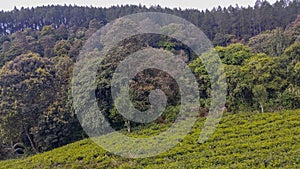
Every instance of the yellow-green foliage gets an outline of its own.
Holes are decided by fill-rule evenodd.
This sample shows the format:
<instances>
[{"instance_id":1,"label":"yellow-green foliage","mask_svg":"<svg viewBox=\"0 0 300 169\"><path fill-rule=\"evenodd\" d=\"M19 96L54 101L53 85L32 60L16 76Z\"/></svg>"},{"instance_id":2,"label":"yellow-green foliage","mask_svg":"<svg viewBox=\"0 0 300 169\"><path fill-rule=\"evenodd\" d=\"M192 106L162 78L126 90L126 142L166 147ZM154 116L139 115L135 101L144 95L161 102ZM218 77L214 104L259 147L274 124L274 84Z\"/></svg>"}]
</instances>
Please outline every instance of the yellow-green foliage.
<instances>
[{"instance_id":1,"label":"yellow-green foliage","mask_svg":"<svg viewBox=\"0 0 300 169\"><path fill-rule=\"evenodd\" d=\"M262 113L258 114L254 113L225 114L215 133L208 141L202 144L198 144L197 141L202 126L205 119L199 119L190 133L184 140L171 150L155 157L140 159L132 159L116 156L104 150L88 139L83 140L48 152L23 159L4 161L0 162L0 168L147 168L151 169L156 168L300 168L300 110L291 110L272 113ZM156 134L166 129L170 125L151 126L146 129L135 130L131 135L136 137Z\"/></svg>"}]
</instances>

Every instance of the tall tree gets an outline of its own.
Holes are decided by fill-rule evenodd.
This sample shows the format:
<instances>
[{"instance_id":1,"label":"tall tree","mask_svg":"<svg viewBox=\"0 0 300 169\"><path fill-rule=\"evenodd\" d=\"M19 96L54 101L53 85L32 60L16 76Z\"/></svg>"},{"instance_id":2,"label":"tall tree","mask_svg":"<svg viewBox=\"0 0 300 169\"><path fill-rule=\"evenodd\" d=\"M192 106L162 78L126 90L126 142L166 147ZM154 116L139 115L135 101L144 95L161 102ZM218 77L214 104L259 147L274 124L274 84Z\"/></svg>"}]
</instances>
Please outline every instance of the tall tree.
<instances>
[{"instance_id":1,"label":"tall tree","mask_svg":"<svg viewBox=\"0 0 300 169\"><path fill-rule=\"evenodd\" d=\"M4 65L0 72L1 104L1 117L0 115L1 122L0 126L2 130L1 136L11 143L21 142L21 136L24 132L33 150L38 152L30 134L30 128L37 124L37 120L39 116L49 105L52 101L53 97L53 86L54 76L51 61L45 58L42 58L36 54L29 53L29 54L22 55Z\"/></svg>"}]
</instances>

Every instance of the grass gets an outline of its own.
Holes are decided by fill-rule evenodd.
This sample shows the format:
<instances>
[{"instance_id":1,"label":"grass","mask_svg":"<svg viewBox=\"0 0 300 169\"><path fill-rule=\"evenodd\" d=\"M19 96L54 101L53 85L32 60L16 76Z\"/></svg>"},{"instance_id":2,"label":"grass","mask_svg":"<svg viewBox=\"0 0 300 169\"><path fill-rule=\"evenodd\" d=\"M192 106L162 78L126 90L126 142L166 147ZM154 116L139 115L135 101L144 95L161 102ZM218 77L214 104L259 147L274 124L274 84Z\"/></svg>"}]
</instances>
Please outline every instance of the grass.
<instances>
[{"instance_id":1,"label":"grass","mask_svg":"<svg viewBox=\"0 0 300 169\"><path fill-rule=\"evenodd\" d=\"M166 152L155 157L133 159L118 156L104 150L89 139L82 140L51 151L22 159L10 160L0 162L0 168L84 168L147 168L151 169L160 168L255 168L300 168L300 110L291 110L272 113L251 113L225 114L220 123L215 133L205 143L201 144L197 142L203 123L205 119L201 118L196 122L192 130L177 146ZM133 131L130 135L136 137L143 137L158 134L170 125L165 125L153 126L143 129Z\"/></svg>"}]
</instances>

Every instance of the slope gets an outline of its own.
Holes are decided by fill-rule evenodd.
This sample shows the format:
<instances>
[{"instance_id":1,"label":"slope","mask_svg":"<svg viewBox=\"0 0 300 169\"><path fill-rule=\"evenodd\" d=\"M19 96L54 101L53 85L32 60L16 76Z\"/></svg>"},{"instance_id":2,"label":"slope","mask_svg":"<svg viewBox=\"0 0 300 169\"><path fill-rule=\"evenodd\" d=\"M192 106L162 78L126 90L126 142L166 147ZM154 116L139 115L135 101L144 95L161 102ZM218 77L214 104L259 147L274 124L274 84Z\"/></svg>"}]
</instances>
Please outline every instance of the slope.
<instances>
[{"instance_id":1,"label":"slope","mask_svg":"<svg viewBox=\"0 0 300 169\"><path fill-rule=\"evenodd\" d=\"M196 123L192 131L188 134L184 140L171 150L155 157L140 159L133 159L116 156L102 149L96 145L91 140L87 139L64 146L45 153L22 159L4 161L0 162L0 168L300 168L300 110L291 110L272 113L253 113L225 114L213 136L206 142L198 145L197 141L201 128L205 119L201 117ZM134 131L131 135L137 137L142 137L156 134L165 129L170 125L151 126L146 129Z\"/></svg>"}]
</instances>

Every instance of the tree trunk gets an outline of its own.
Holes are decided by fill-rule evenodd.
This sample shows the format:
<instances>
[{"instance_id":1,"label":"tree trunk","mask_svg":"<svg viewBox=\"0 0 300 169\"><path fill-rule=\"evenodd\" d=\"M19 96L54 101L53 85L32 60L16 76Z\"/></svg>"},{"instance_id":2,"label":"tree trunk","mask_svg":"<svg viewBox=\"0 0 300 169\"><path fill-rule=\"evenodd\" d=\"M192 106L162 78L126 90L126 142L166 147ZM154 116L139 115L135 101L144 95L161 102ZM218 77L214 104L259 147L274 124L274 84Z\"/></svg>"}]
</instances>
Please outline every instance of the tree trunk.
<instances>
[{"instance_id":1,"label":"tree trunk","mask_svg":"<svg viewBox=\"0 0 300 169\"><path fill-rule=\"evenodd\" d=\"M128 119L126 123L125 121L126 124L128 133L132 132L131 131L130 121Z\"/></svg>"},{"instance_id":2,"label":"tree trunk","mask_svg":"<svg viewBox=\"0 0 300 169\"><path fill-rule=\"evenodd\" d=\"M263 104L260 103L261 112L264 113L264 109Z\"/></svg>"},{"instance_id":3,"label":"tree trunk","mask_svg":"<svg viewBox=\"0 0 300 169\"><path fill-rule=\"evenodd\" d=\"M24 126L25 133L29 141L32 148L35 152L37 155L39 152L36 148L30 136L27 128L25 127Z\"/></svg>"}]
</instances>

